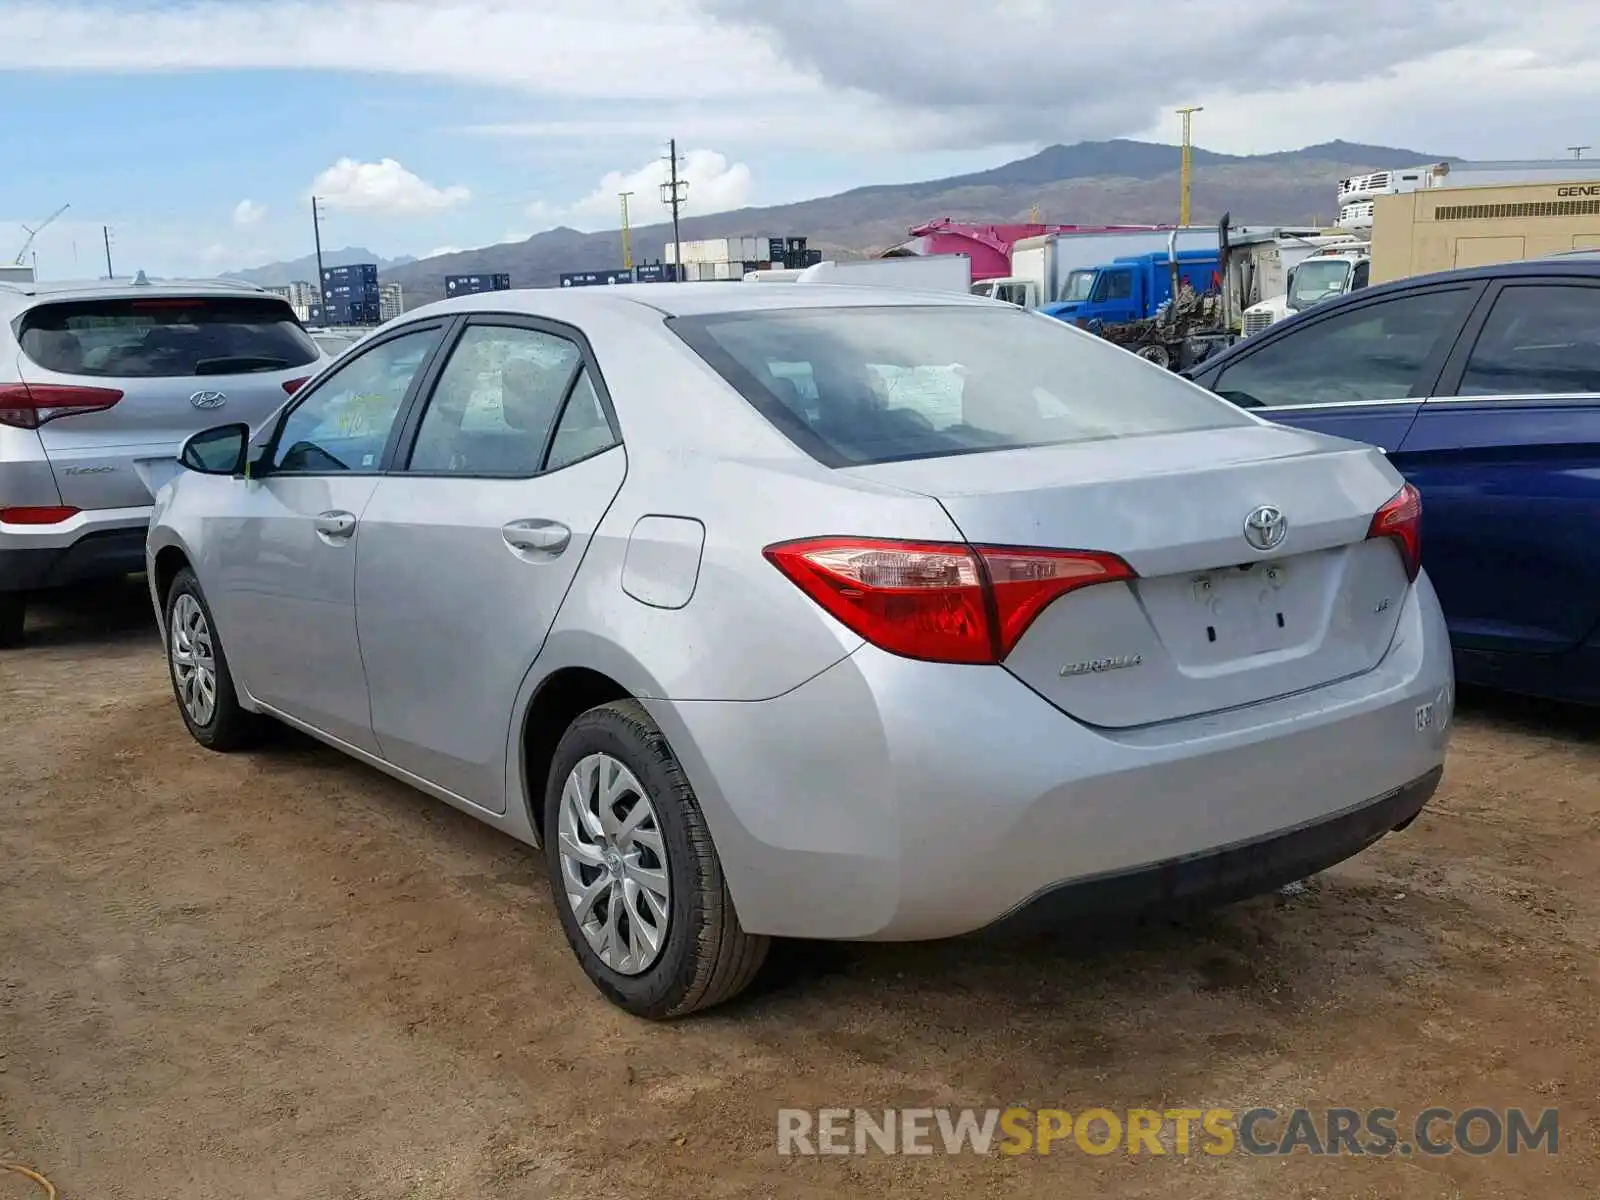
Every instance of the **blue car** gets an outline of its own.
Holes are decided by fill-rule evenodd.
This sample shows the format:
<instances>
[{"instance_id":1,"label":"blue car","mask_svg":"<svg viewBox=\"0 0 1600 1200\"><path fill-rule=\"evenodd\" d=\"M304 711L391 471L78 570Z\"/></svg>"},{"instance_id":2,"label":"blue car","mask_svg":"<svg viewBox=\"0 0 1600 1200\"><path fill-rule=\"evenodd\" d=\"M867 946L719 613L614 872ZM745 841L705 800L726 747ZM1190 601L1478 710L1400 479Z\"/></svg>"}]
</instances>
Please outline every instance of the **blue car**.
<instances>
[{"instance_id":1,"label":"blue car","mask_svg":"<svg viewBox=\"0 0 1600 1200\"><path fill-rule=\"evenodd\" d=\"M1575 702L1600 705L1600 254L1580 253L1425 276L1377 286L1319 306L1241 342L1188 372L1196 382L1269 420L1379 445L1424 498L1423 561L1445 609L1461 682Z\"/></svg>"}]
</instances>

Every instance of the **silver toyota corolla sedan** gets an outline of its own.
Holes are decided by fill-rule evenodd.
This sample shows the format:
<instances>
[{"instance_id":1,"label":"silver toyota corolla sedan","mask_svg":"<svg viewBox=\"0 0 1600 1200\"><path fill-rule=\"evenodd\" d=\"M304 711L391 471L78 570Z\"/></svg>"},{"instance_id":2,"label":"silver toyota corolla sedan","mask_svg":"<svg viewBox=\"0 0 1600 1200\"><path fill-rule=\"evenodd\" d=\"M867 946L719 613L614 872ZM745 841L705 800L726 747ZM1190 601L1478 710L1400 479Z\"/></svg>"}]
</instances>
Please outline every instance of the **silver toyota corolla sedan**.
<instances>
[{"instance_id":1,"label":"silver toyota corolla sedan","mask_svg":"<svg viewBox=\"0 0 1600 1200\"><path fill-rule=\"evenodd\" d=\"M566 937L597 988L631 1013L669 1018L725 1000L750 983L773 937L905 940L952 936L1001 922L1217 902L1269 889L1336 863L1413 820L1440 780L1453 698L1447 633L1420 558L1421 501L1376 449L1267 423L1116 347L1053 320L980 298L810 284L700 284L492 293L407 313L321 373L262 427L220 426L190 439L179 475L159 493L146 556L180 713L198 742L220 751L246 746L268 716L299 728L543 850Z\"/></svg>"}]
</instances>

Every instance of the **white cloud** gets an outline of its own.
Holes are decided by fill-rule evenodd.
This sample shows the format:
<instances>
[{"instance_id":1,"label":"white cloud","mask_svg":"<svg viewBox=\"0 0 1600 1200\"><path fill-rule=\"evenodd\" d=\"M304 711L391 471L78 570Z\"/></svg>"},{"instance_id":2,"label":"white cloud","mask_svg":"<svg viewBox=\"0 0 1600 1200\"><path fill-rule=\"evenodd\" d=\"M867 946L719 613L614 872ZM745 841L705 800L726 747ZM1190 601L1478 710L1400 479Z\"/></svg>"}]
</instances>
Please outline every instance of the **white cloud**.
<instances>
[{"instance_id":1,"label":"white cloud","mask_svg":"<svg viewBox=\"0 0 1600 1200\"><path fill-rule=\"evenodd\" d=\"M310 192L331 209L363 210L394 215L411 215L440 211L465 202L471 198L470 189L460 184L441 188L433 186L389 157L375 162L362 162L349 158L341 158L313 181Z\"/></svg>"},{"instance_id":2,"label":"white cloud","mask_svg":"<svg viewBox=\"0 0 1600 1200\"><path fill-rule=\"evenodd\" d=\"M1600 104L1600 7L1587 0L1548 0L1518 7L1495 0L1418 0L1410 6L1346 0L1335 21L1331 1L1263 0L1241 8L1231 0L1183 0L1184 37L1152 36L1171 22L1175 0L1124 0L1089 19L1065 0L995 0L987 27L1003 33L978 37L969 22L935 19L915 0L573 0L5 0L0 5L0 70L147 72L260 69L371 72L506 87L542 97L617 101L626 111L526 119L514 109L487 131L546 139L604 137L636 145L673 135L734 153L819 148L838 154L1010 147L1172 130L1171 107L1203 102L1197 140L1218 150L1276 149L1339 136L1483 156L1558 153L1560 145L1593 137L1593 113Z\"/></svg>"},{"instance_id":3,"label":"white cloud","mask_svg":"<svg viewBox=\"0 0 1600 1200\"><path fill-rule=\"evenodd\" d=\"M234 210L233 215L234 224L241 227L250 227L259 224L264 218L267 211L265 206L247 198L240 201Z\"/></svg>"},{"instance_id":4,"label":"white cloud","mask_svg":"<svg viewBox=\"0 0 1600 1200\"><path fill-rule=\"evenodd\" d=\"M6 47L2 68L151 72L250 68L355 70L514 86L538 93L586 97L713 97L811 85L805 76L786 67L760 36L748 29L708 19L692 0L536 0L363 0L341 3L312 0L182 0L158 6L147 3L90 4L83 0L8 0L0 9L0 46Z\"/></svg>"},{"instance_id":5,"label":"white cloud","mask_svg":"<svg viewBox=\"0 0 1600 1200\"><path fill-rule=\"evenodd\" d=\"M752 186L752 173L745 163L730 163L724 154L708 149L695 149L683 154L679 169L679 180L687 184L684 214L691 216L728 211L748 204ZM620 222L620 193L630 192L630 219L641 224L658 220L664 206L660 191L669 179L669 164L661 158L631 172L613 171L604 176L595 191L572 206L570 211L578 217L610 217L613 227Z\"/></svg>"},{"instance_id":6,"label":"white cloud","mask_svg":"<svg viewBox=\"0 0 1600 1200\"><path fill-rule=\"evenodd\" d=\"M450 245L436 247L428 251L423 257L429 258L454 254L462 252L463 248L458 246Z\"/></svg>"}]
</instances>

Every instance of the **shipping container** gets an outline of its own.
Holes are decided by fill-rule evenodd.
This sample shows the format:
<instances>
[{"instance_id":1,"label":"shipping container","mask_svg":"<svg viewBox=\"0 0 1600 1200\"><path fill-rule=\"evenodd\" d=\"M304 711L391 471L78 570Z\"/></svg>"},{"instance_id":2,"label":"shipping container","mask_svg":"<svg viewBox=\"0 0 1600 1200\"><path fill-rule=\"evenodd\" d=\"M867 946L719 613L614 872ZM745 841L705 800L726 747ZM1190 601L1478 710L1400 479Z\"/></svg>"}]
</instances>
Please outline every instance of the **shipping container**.
<instances>
[{"instance_id":1,"label":"shipping container","mask_svg":"<svg viewBox=\"0 0 1600 1200\"><path fill-rule=\"evenodd\" d=\"M377 264L365 263L324 268L323 283L350 283L360 281L370 281L376 283L378 276Z\"/></svg>"},{"instance_id":2,"label":"shipping container","mask_svg":"<svg viewBox=\"0 0 1600 1200\"><path fill-rule=\"evenodd\" d=\"M650 282L668 282L673 281L678 277L676 268L673 264L665 263L637 264L634 269L634 275L635 281L643 283Z\"/></svg>"},{"instance_id":3,"label":"shipping container","mask_svg":"<svg viewBox=\"0 0 1600 1200\"><path fill-rule=\"evenodd\" d=\"M483 273L468 275L446 275L445 280L446 297L496 291L511 290L510 274L502 273Z\"/></svg>"},{"instance_id":4,"label":"shipping container","mask_svg":"<svg viewBox=\"0 0 1600 1200\"><path fill-rule=\"evenodd\" d=\"M559 278L561 287L606 286L619 285L633 282L633 272L627 269L613 269L601 271L562 273Z\"/></svg>"}]
</instances>

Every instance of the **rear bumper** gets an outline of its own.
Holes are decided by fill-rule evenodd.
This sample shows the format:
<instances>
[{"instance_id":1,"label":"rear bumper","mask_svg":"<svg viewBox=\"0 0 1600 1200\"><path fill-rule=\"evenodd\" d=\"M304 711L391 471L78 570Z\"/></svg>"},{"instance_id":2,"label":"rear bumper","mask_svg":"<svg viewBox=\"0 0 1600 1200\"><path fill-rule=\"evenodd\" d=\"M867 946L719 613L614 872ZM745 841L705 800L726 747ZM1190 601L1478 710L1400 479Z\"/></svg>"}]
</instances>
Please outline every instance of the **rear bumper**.
<instances>
[{"instance_id":1,"label":"rear bumper","mask_svg":"<svg viewBox=\"0 0 1600 1200\"><path fill-rule=\"evenodd\" d=\"M1004 670L912 662L866 647L785 696L757 703L647 701L700 797L743 925L752 932L795 937L904 940L952 936L983 928L1060 892L1060 904L1132 906L1169 899L1226 899L1256 893L1338 862L1413 815L1431 792L1446 754L1453 688L1448 637L1426 575L1408 593L1392 648L1378 667L1364 675L1285 698L1199 718L1116 732L1086 727L1063 715Z\"/></svg>"},{"instance_id":2,"label":"rear bumper","mask_svg":"<svg viewBox=\"0 0 1600 1200\"><path fill-rule=\"evenodd\" d=\"M32 591L121 576L144 570L144 546L150 512L148 508L80 513L68 521L52 526L0 526L0 592Z\"/></svg>"},{"instance_id":3,"label":"rear bumper","mask_svg":"<svg viewBox=\"0 0 1600 1200\"><path fill-rule=\"evenodd\" d=\"M1241 900L1307 877L1354 856L1388 834L1410 824L1437 789L1444 770L1438 766L1416 780L1334 816L1263 837L1186 858L1175 858L1137 869L1063 884L1035 897L996 924L1009 928L1039 925L1058 926L1083 915L1173 913Z\"/></svg>"}]
</instances>

